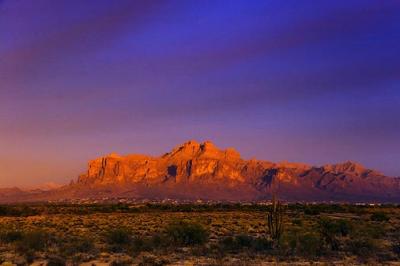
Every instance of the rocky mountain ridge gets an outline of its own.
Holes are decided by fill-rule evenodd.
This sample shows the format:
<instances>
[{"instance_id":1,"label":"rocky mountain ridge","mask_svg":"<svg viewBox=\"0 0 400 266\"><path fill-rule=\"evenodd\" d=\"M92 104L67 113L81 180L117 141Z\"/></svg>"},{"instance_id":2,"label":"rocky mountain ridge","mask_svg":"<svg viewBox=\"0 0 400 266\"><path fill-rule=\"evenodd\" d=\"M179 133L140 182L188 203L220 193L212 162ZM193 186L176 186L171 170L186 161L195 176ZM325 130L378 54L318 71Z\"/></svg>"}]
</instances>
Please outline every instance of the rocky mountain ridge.
<instances>
[{"instance_id":1,"label":"rocky mountain ridge","mask_svg":"<svg viewBox=\"0 0 400 266\"><path fill-rule=\"evenodd\" d=\"M18 200L34 200L119 197L161 199L167 198L174 199L197 200L195 199L246 201L253 201L269 199L274 192L282 199L292 201L367 201L400 202L400 179L386 176L376 171L368 169L357 163L349 161L342 163L318 167L305 164L283 162L279 163L257 160L244 160L236 150L232 148L222 150L218 148L211 142L199 143L195 141L189 141L176 147L171 151L159 157L140 155L132 155L122 156L115 153L89 161L87 172L79 176L77 180L66 186L41 193L30 194L24 197L19 190ZM7 199L0 194L0 200ZM12 198L8 192L8 199Z\"/></svg>"}]
</instances>

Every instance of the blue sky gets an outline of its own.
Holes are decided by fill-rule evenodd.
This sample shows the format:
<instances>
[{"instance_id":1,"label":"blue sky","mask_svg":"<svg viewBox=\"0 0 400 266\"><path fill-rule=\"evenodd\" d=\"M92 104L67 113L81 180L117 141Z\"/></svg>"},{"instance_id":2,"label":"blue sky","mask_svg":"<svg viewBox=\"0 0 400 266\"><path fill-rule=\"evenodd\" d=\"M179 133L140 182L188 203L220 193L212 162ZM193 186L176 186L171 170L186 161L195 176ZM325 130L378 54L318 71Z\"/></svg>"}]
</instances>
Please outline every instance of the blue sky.
<instances>
[{"instance_id":1,"label":"blue sky","mask_svg":"<svg viewBox=\"0 0 400 266\"><path fill-rule=\"evenodd\" d=\"M112 152L159 154L188 139L211 140L221 147L235 146L245 159L253 157L274 161L286 160L304 162L317 165L352 160L391 175L400 176L400 49L400 1L138 1L52 1L48 0L26 1L2 0L0 6L0 186L27 185L51 181L66 182L85 170L87 160Z\"/></svg>"}]
</instances>

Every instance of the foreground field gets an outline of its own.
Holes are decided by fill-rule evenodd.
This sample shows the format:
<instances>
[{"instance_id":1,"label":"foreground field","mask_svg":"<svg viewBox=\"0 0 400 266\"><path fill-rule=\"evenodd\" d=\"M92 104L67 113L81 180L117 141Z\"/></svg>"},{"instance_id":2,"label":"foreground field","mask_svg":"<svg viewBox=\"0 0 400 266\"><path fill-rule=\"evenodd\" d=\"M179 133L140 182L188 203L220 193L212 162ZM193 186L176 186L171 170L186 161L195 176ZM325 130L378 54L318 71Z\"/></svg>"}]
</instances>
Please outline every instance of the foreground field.
<instances>
[{"instance_id":1,"label":"foreground field","mask_svg":"<svg viewBox=\"0 0 400 266\"><path fill-rule=\"evenodd\" d=\"M311 263L347 265L354 264L397 264L400 259L400 208L393 206L308 205L293 205L285 206L283 212L283 233L278 239L273 239L267 223L268 206L250 205L146 205L142 206L119 204L116 205L37 205L27 206L21 205L0 207L0 263L23 265L163 265L237 265L304 264Z\"/></svg>"}]
</instances>

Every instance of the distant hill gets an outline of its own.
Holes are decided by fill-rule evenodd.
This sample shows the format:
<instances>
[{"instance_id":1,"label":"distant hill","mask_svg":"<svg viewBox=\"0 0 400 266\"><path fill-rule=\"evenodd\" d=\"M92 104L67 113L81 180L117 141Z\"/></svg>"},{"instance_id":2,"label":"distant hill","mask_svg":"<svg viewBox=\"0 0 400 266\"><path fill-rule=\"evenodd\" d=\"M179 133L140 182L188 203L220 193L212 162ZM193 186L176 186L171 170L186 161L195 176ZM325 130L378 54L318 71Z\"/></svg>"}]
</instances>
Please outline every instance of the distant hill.
<instances>
[{"instance_id":1,"label":"distant hill","mask_svg":"<svg viewBox=\"0 0 400 266\"><path fill-rule=\"evenodd\" d=\"M117 154L112 154L90 161L88 165L88 171L70 184L59 188L44 190L24 191L17 188L0 190L0 202L53 200L68 199L118 197L145 199L163 199L194 200L198 199L211 200L252 201L269 199L274 192L280 199L290 201L338 201L361 202L400 202L400 179L386 176L376 171L368 169L357 163L349 161L340 164L326 165L319 167L298 163L276 163L258 160L244 160L236 150L232 148L221 150L210 142L199 143L195 141L188 141L160 157L155 157L143 155L133 155L121 156Z\"/></svg>"}]
</instances>

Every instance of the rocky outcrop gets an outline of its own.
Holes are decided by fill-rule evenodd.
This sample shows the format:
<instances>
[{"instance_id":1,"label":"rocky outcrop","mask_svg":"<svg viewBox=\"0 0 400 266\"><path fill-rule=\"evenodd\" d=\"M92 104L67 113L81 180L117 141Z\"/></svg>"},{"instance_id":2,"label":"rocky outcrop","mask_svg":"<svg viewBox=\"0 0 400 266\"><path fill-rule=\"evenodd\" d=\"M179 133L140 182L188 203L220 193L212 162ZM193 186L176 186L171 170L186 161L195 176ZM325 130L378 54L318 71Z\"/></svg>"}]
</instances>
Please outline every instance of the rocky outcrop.
<instances>
[{"instance_id":1,"label":"rocky outcrop","mask_svg":"<svg viewBox=\"0 0 400 266\"><path fill-rule=\"evenodd\" d=\"M399 179L385 176L378 172L366 169L361 165L350 161L339 164L316 167L304 164L283 162L277 163L255 160L244 160L236 150L232 148L221 150L212 143L208 141L201 143L194 141L188 141L160 157L155 157L140 155L131 155L123 156L112 154L93 160L89 164L87 173L80 176L74 187L77 189L90 187L94 190L107 187L113 187L113 191L128 196L136 197L196 199L237 200L256 200L269 198L272 193L278 193L280 197L289 200L324 200L349 201L368 200L397 201L400 197L400 184Z\"/></svg>"},{"instance_id":2,"label":"rocky outcrop","mask_svg":"<svg viewBox=\"0 0 400 266\"><path fill-rule=\"evenodd\" d=\"M101 185L114 184L132 184L136 183L157 184L170 182L177 183L193 182L208 183L215 183L224 178L228 182L245 182L240 165L246 164L240 157L239 153L233 149L220 150L210 142L200 144L194 141L190 141L175 148L170 152L158 158L148 156L136 155L120 156L116 154L111 154L104 157L93 160L89 164L87 173L79 177L78 183L85 184Z\"/></svg>"},{"instance_id":3,"label":"rocky outcrop","mask_svg":"<svg viewBox=\"0 0 400 266\"><path fill-rule=\"evenodd\" d=\"M400 179L385 176L377 171L368 169L357 163L349 161L343 163L318 167L305 164L284 162L276 163L258 160L244 160L236 150L232 148L221 150L212 143L208 141L201 143L194 141L189 141L176 147L169 152L159 157L155 157L143 155L129 155L123 156L113 153L89 162L87 172L83 174L74 182L61 188L35 194L23 195L21 191L15 190L19 200L34 200L88 198L121 197L159 199L169 198L191 200L199 199L220 200L260 200L269 199L274 192L282 199L292 201L366 201L400 202ZM3 195L0 190L0 202ZM2 193L13 199L8 193Z\"/></svg>"}]
</instances>

